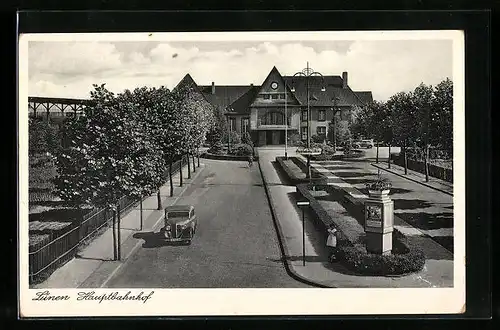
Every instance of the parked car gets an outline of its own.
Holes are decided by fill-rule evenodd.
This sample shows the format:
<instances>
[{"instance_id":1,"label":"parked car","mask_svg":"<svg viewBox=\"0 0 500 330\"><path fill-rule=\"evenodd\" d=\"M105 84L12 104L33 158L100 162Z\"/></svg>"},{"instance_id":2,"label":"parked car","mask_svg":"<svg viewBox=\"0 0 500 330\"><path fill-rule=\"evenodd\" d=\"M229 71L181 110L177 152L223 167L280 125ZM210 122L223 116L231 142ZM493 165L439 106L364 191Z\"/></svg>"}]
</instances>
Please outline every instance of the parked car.
<instances>
[{"instance_id":1,"label":"parked car","mask_svg":"<svg viewBox=\"0 0 500 330\"><path fill-rule=\"evenodd\" d=\"M370 149L374 147L374 145L373 140L362 140L360 146L361 148L365 148Z\"/></svg>"},{"instance_id":2,"label":"parked car","mask_svg":"<svg viewBox=\"0 0 500 330\"><path fill-rule=\"evenodd\" d=\"M174 242L183 242L189 245L195 234L197 227L197 219L194 206L190 205L175 205L173 206L169 206L165 208L164 221L164 225L160 230L161 236L165 241Z\"/></svg>"}]
</instances>

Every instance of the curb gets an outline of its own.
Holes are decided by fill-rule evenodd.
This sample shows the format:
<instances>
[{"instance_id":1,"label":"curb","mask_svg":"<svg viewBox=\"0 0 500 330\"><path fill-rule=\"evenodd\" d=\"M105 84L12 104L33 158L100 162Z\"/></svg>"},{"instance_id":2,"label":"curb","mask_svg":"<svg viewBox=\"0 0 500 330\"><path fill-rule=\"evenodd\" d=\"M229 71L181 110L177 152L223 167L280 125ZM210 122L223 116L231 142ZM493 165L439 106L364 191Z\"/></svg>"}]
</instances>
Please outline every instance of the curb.
<instances>
[{"instance_id":1,"label":"curb","mask_svg":"<svg viewBox=\"0 0 500 330\"><path fill-rule=\"evenodd\" d=\"M445 194L449 195L453 197L453 193L437 188L425 183L419 181L404 175L398 173L394 171L380 166L375 164L370 164L373 166L379 169L384 170L388 172L398 176L414 182L422 185L437 191L439 191Z\"/></svg>"},{"instance_id":2,"label":"curb","mask_svg":"<svg viewBox=\"0 0 500 330\"><path fill-rule=\"evenodd\" d=\"M282 230L278 220L277 219L271 195L261 167L260 160L258 163L261 176L270 208L271 214L273 220L273 224L278 235L278 242L280 247L281 253L281 258L283 262L286 272L293 278L298 281L315 287L324 288L332 288L334 287L324 285L310 280L300 275L292 269L289 263L286 259L286 248L284 244L284 238Z\"/></svg>"}]
</instances>

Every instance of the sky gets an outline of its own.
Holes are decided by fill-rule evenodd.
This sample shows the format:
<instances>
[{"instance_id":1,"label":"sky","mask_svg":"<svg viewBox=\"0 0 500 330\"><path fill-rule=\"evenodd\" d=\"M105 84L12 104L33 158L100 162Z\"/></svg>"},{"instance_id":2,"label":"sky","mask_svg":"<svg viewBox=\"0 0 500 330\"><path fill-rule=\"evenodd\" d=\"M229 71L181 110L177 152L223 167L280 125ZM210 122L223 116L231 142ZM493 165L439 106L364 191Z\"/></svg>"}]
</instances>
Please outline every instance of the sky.
<instances>
[{"instance_id":1,"label":"sky","mask_svg":"<svg viewBox=\"0 0 500 330\"><path fill-rule=\"evenodd\" d=\"M43 41L29 41L28 52L28 95L35 96L77 98L89 98L92 85L105 83L108 89L116 93L142 86L173 88L188 72L198 85L247 85L251 84L260 85L274 66L284 75L292 75L305 67L308 61L310 67L324 75L342 75L342 71L348 71L348 85L355 91L372 91L375 100L385 100L395 93L412 90L421 83L435 85L448 77L452 80L452 40L309 40L308 41L295 40L193 41Z\"/></svg>"}]
</instances>

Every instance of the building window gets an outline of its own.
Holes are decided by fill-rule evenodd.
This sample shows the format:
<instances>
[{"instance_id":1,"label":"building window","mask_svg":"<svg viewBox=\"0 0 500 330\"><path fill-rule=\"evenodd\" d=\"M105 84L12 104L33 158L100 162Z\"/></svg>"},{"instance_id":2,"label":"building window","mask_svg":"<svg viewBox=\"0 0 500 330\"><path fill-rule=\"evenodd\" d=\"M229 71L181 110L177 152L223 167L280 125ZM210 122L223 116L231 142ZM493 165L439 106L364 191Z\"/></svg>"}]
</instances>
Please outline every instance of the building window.
<instances>
[{"instance_id":1,"label":"building window","mask_svg":"<svg viewBox=\"0 0 500 330\"><path fill-rule=\"evenodd\" d=\"M230 129L231 131L235 131L236 129L236 119L234 118L230 118Z\"/></svg>"},{"instance_id":2,"label":"building window","mask_svg":"<svg viewBox=\"0 0 500 330\"><path fill-rule=\"evenodd\" d=\"M301 127L301 139L303 140L307 140L307 127Z\"/></svg>"},{"instance_id":3,"label":"building window","mask_svg":"<svg viewBox=\"0 0 500 330\"><path fill-rule=\"evenodd\" d=\"M263 94L263 98L266 99L270 99L270 95L268 94Z\"/></svg>"},{"instance_id":4,"label":"building window","mask_svg":"<svg viewBox=\"0 0 500 330\"><path fill-rule=\"evenodd\" d=\"M280 94L280 99L285 99L285 94Z\"/></svg>"},{"instance_id":5,"label":"building window","mask_svg":"<svg viewBox=\"0 0 500 330\"><path fill-rule=\"evenodd\" d=\"M318 126L317 129L317 134L320 135L326 135L326 126Z\"/></svg>"},{"instance_id":6,"label":"building window","mask_svg":"<svg viewBox=\"0 0 500 330\"><path fill-rule=\"evenodd\" d=\"M278 112L268 112L262 119L261 123L264 125L283 125L284 123L284 116L282 113Z\"/></svg>"},{"instance_id":7,"label":"building window","mask_svg":"<svg viewBox=\"0 0 500 330\"><path fill-rule=\"evenodd\" d=\"M279 97L279 95L277 94L273 94L271 95L272 99L278 99Z\"/></svg>"},{"instance_id":8,"label":"building window","mask_svg":"<svg viewBox=\"0 0 500 330\"><path fill-rule=\"evenodd\" d=\"M302 121L306 121L308 120L307 116L308 118L307 114L307 110L303 110L302 113Z\"/></svg>"},{"instance_id":9,"label":"building window","mask_svg":"<svg viewBox=\"0 0 500 330\"><path fill-rule=\"evenodd\" d=\"M325 110L319 110L318 113L318 120L321 121L325 121L326 119L326 114Z\"/></svg>"},{"instance_id":10,"label":"building window","mask_svg":"<svg viewBox=\"0 0 500 330\"><path fill-rule=\"evenodd\" d=\"M242 124L241 122L242 129L242 133L244 133L249 132L249 128L248 130L249 124L249 118L242 118Z\"/></svg>"}]
</instances>

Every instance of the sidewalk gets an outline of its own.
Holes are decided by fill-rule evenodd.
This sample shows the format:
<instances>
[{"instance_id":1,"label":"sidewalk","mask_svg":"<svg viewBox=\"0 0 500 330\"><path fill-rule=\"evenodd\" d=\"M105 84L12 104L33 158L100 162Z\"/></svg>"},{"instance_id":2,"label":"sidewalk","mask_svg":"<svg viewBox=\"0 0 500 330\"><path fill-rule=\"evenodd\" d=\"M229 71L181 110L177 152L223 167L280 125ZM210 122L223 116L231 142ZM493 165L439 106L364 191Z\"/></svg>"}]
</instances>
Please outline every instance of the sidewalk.
<instances>
[{"instance_id":1,"label":"sidewalk","mask_svg":"<svg viewBox=\"0 0 500 330\"><path fill-rule=\"evenodd\" d=\"M306 263L303 267L302 258L302 212L296 205L296 187L284 184L272 162L277 155L270 151L259 150L260 157L259 161L270 199L271 206L276 219L279 237L282 242L285 255L284 257L290 273L304 281L318 286L347 288L354 287L378 288L387 287L401 288L420 287L453 287L453 255L424 235L418 235L419 231L407 224L406 232L414 232L412 238L420 241L420 245L426 246L427 260L423 270L419 273L398 277L368 276L360 276L353 273L341 265L328 262L324 239L309 219L314 215L306 213L305 230L305 237Z\"/></svg>"},{"instance_id":2,"label":"sidewalk","mask_svg":"<svg viewBox=\"0 0 500 330\"><path fill-rule=\"evenodd\" d=\"M140 240L133 239L133 234L140 231L140 206L138 203L121 218L121 261L113 261L112 228L108 228L104 233L95 238L77 254L77 256L53 272L44 282L34 285L33 288L76 288L80 287L91 288L102 287L110 277L140 245ZM195 173L191 173L191 179L187 179L187 164L183 168L183 186L179 188L180 176L179 172L173 175L174 191L174 196L170 198L170 182L165 183L160 189L160 194L163 208L175 204L180 197L190 184L204 169L204 164L200 164ZM160 225L164 210L157 210L157 194L155 193L143 200L143 231L153 230Z\"/></svg>"},{"instance_id":3,"label":"sidewalk","mask_svg":"<svg viewBox=\"0 0 500 330\"><path fill-rule=\"evenodd\" d=\"M386 164L380 164L372 163L371 165L377 168L413 181L420 184L424 185L428 187L442 192L453 196L453 183L448 182L440 179L429 176L429 182L425 182L425 174L415 171L408 169L408 174L405 175L404 167L390 163L392 168L388 169Z\"/></svg>"}]
</instances>

